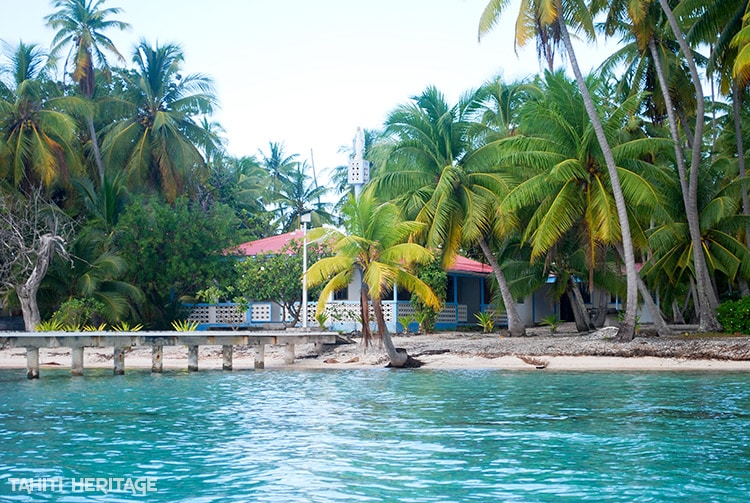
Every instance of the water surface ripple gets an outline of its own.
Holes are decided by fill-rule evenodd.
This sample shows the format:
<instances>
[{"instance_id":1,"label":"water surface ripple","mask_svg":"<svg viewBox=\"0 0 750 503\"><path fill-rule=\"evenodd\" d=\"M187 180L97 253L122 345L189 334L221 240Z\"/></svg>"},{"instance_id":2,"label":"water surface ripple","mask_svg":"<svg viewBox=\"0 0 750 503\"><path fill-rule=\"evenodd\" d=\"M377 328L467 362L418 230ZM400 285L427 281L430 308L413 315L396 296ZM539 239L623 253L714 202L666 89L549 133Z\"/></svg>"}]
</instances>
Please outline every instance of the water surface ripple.
<instances>
[{"instance_id":1,"label":"water surface ripple","mask_svg":"<svg viewBox=\"0 0 750 503\"><path fill-rule=\"evenodd\" d=\"M168 372L160 376L134 370L118 378L103 370L87 370L85 378L70 378L68 371L45 371L41 380L27 381L22 371L0 371L0 501L64 501L304 502L623 501L746 501L750 491L750 375L735 373L611 373L471 371L392 371L382 369L346 371ZM142 497L128 492L12 491L11 479L62 477L63 481L88 477L154 477L157 491Z\"/></svg>"}]
</instances>

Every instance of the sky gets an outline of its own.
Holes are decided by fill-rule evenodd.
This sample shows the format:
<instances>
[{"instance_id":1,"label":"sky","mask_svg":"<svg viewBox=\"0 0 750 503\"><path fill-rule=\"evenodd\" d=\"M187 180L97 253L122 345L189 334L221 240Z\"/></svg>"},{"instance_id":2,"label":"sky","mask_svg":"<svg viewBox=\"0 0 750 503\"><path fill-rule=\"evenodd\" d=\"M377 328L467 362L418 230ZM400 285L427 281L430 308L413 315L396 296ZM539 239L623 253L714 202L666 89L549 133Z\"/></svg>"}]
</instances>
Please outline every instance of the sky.
<instances>
[{"instance_id":1,"label":"sky","mask_svg":"<svg viewBox=\"0 0 750 503\"><path fill-rule=\"evenodd\" d=\"M498 75L510 81L540 72L534 45L514 51L513 28L520 0L512 0L499 25L480 42L476 39L478 22L487 0L106 0L103 6L123 9L115 18L132 25L126 32L112 30L107 33L130 64L133 48L142 38L151 43L178 43L185 52L184 73L199 73L212 77L221 108L212 117L224 127L228 154L237 157L269 152L269 142L283 142L286 155L295 154L315 168L315 174L324 177L327 169L348 163L346 154L340 152L342 146L351 147L357 127L379 129L390 111L434 84L453 104L461 94ZM48 47L54 34L43 19L54 10L49 0L15 0L0 19L0 39L14 45L20 40ZM579 61L585 71L601 60L596 48L580 48ZM0 0L7 8L11 0Z\"/></svg>"}]
</instances>

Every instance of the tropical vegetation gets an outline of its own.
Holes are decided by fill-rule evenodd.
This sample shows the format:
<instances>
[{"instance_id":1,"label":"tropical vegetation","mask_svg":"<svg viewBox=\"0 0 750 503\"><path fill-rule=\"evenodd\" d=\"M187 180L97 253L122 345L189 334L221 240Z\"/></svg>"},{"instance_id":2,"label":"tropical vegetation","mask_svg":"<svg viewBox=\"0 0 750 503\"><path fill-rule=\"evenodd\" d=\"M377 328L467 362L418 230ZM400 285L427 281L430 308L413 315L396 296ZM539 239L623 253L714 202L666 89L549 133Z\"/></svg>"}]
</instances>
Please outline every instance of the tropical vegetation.
<instances>
[{"instance_id":1,"label":"tropical vegetation","mask_svg":"<svg viewBox=\"0 0 750 503\"><path fill-rule=\"evenodd\" d=\"M569 299L579 331L602 325L609 295L625 300L618 339L626 341L635 337L639 305L648 311L659 332L668 332L667 323L697 323L702 330L737 329L720 303L750 296L750 215L745 146L750 130L747 86L750 81L750 8L748 2L549 0L522 2L516 16L515 46L536 43L543 72L513 83L494 77L450 102L436 84L392 107L380 129L364 131L364 153L372 168L370 183L357 196L346 182L346 166L329 166L331 184L318 181L312 166L278 140L259 147L256 155L235 158L226 150L222 127L212 117L218 102L210 75L184 73L184 55L178 43L142 40L133 48L116 48L108 34L128 27L106 0L54 0L46 21L55 33L48 49L35 40L3 45L0 79L0 230L4 246L0 278L4 310L22 312L31 331L43 320L72 318L70 306L96 306L95 314L80 322L165 329L185 319L184 304L214 285L246 299L264 286L288 286L285 291L264 292L267 298L285 299L293 312L299 264L276 264L289 280L270 285L260 262L237 267L225 251L240 243L299 228L301 215L310 213L312 228L336 227L332 256L312 261L308 282L320 287L320 307L358 273L364 276L361 317L367 340L371 305L379 337L396 367L408 359L392 345L379 303L394 285L413 291L412 300L424 312L441 308L441 280L423 281L432 263L447 268L462 254L491 265L495 309L506 313L509 335L523 335L526 328L515 303L547 283L554 297ZM615 37L620 44L600 68L584 76L571 39L593 41L597 37ZM491 0L477 20L480 37L491 31L511 3ZM594 293L606 303L589 308L583 300ZM706 96L707 82L720 91Z\"/></svg>"}]
</instances>

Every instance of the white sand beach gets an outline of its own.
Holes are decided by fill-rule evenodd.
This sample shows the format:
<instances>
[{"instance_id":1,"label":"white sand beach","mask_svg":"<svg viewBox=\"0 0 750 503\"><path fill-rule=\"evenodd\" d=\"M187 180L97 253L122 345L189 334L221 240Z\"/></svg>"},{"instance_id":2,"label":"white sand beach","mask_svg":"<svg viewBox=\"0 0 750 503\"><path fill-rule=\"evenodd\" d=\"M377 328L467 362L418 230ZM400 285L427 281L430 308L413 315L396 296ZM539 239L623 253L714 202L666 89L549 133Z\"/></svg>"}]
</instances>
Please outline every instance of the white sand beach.
<instances>
[{"instance_id":1,"label":"white sand beach","mask_svg":"<svg viewBox=\"0 0 750 503\"><path fill-rule=\"evenodd\" d=\"M618 370L699 370L750 371L750 336L705 336L678 334L673 337L638 337L630 343L618 343L611 338L612 330L605 330L583 335L567 332L552 335L549 331L537 330L530 337L512 338L497 334L449 332L420 335L394 336L394 343L422 362L424 369L588 370L593 371ZM290 365L284 362L284 346L267 346L265 353L265 369L362 369L385 367L389 361L377 341L366 349L358 339L353 343L326 347L322 355L315 354L312 344L297 345L295 362ZM41 368L69 368L71 361L69 348L41 348L40 353ZM84 368L112 368L112 349L85 348ZM125 369L151 368L151 348L135 347L125 353ZM164 370L187 368L187 347L165 347L163 357ZM200 346L199 369L222 369L221 346ZM0 368L26 368L25 348L0 349ZM235 347L233 353L233 370L254 369L254 351L252 347Z\"/></svg>"}]
</instances>

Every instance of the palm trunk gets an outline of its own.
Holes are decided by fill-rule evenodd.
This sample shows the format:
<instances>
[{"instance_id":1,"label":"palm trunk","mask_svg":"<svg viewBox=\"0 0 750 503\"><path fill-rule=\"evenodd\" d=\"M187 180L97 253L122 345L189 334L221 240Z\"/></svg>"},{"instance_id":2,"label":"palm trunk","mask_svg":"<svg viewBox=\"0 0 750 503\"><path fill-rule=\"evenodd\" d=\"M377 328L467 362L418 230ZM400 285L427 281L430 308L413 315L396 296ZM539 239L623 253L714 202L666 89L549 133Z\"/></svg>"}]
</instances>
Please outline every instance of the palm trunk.
<instances>
[{"instance_id":1,"label":"palm trunk","mask_svg":"<svg viewBox=\"0 0 750 503\"><path fill-rule=\"evenodd\" d=\"M609 303L610 293L600 288L595 288L594 292L596 293L596 316L591 320L595 328L602 328L606 320L608 305Z\"/></svg>"},{"instance_id":2,"label":"palm trunk","mask_svg":"<svg viewBox=\"0 0 750 503\"><path fill-rule=\"evenodd\" d=\"M674 299L672 303L672 322L676 324L680 324L684 325L685 323L684 317L682 311L679 306L677 299Z\"/></svg>"},{"instance_id":3,"label":"palm trunk","mask_svg":"<svg viewBox=\"0 0 750 503\"><path fill-rule=\"evenodd\" d=\"M590 119L607 166L621 229L627 283L626 302L626 310L618 332L618 341L629 341L633 339L635 334L637 299L637 275L633 245L627 210L613 154L607 139L601 122L579 66L576 57L565 22L561 16L558 21L562 38L579 88L581 92L587 113ZM557 4L558 12L564 12L559 0Z\"/></svg>"},{"instance_id":4,"label":"palm trunk","mask_svg":"<svg viewBox=\"0 0 750 503\"><path fill-rule=\"evenodd\" d=\"M586 309L578 284L574 281L572 277L569 277L566 286L566 293L571 304L573 311L577 332L587 332L593 329L593 325L588 312Z\"/></svg>"},{"instance_id":5,"label":"palm trunk","mask_svg":"<svg viewBox=\"0 0 750 503\"><path fill-rule=\"evenodd\" d=\"M511 336L526 336L525 327L520 315L504 274L491 249L485 238L481 237L479 241L480 247L491 266L499 287L505 308L508 321L508 329Z\"/></svg>"},{"instance_id":6,"label":"palm trunk","mask_svg":"<svg viewBox=\"0 0 750 503\"><path fill-rule=\"evenodd\" d=\"M391 367L401 368L406 364L409 358L405 350L395 348L393 343L384 318L381 299L373 299L373 306L378 329L379 337L384 347L389 358Z\"/></svg>"},{"instance_id":7,"label":"palm trunk","mask_svg":"<svg viewBox=\"0 0 750 503\"><path fill-rule=\"evenodd\" d=\"M665 103L676 160L676 165L683 197L683 201L686 211L688 204L688 194L689 190L683 152L680 143L678 124L663 68L653 37L649 39L648 45L654 64L657 76Z\"/></svg>"},{"instance_id":8,"label":"palm trunk","mask_svg":"<svg viewBox=\"0 0 750 503\"><path fill-rule=\"evenodd\" d=\"M103 163L101 157L100 150L98 142L98 138L96 132L94 124L93 117L89 117L87 121L88 125L89 133L91 138L92 146L94 157L98 170L100 182L100 187L104 186L105 173Z\"/></svg>"},{"instance_id":9,"label":"palm trunk","mask_svg":"<svg viewBox=\"0 0 750 503\"><path fill-rule=\"evenodd\" d=\"M362 322L362 342L365 349L369 346L372 336L369 323L369 300L367 292L367 287L363 281L360 291L360 306Z\"/></svg>"},{"instance_id":10,"label":"palm trunk","mask_svg":"<svg viewBox=\"0 0 750 503\"><path fill-rule=\"evenodd\" d=\"M654 327L660 336L668 336L672 334L672 332L665 321L660 308L656 304L653 299L650 292L642 278L638 274L637 278L638 288L644 303L650 314L653 321ZM622 258L623 252L620 246L615 246L618 253Z\"/></svg>"},{"instance_id":11,"label":"palm trunk","mask_svg":"<svg viewBox=\"0 0 750 503\"><path fill-rule=\"evenodd\" d=\"M733 88L733 107L735 136L737 145L738 165L739 175L742 180L742 203L743 215L750 216L750 198L748 194L747 182L745 181L746 171L744 153L744 148L741 125L741 103L743 90L735 79L732 84ZM750 225L746 229L746 244L750 248Z\"/></svg>"},{"instance_id":12,"label":"palm trunk","mask_svg":"<svg viewBox=\"0 0 750 503\"><path fill-rule=\"evenodd\" d=\"M718 300L714 292L711 279L708 273L708 268L703 251L698 210L698 197L697 193L699 169L701 160L702 142L704 126L704 107L702 87L693 55L678 24L675 16L668 4L667 0L658 0L668 20L674 35L688 63L696 95L696 120L688 185L688 192L686 208L686 215L692 243L698 302L696 310L699 315L700 331L721 331L722 327L716 316L716 309L718 305Z\"/></svg>"},{"instance_id":13,"label":"palm trunk","mask_svg":"<svg viewBox=\"0 0 750 503\"><path fill-rule=\"evenodd\" d=\"M655 329L659 335L663 337L672 335L672 331L668 326L662 314L661 309L657 306L652 297L650 292L645 283L639 276L638 283L639 288L643 301L650 313Z\"/></svg>"}]
</instances>

